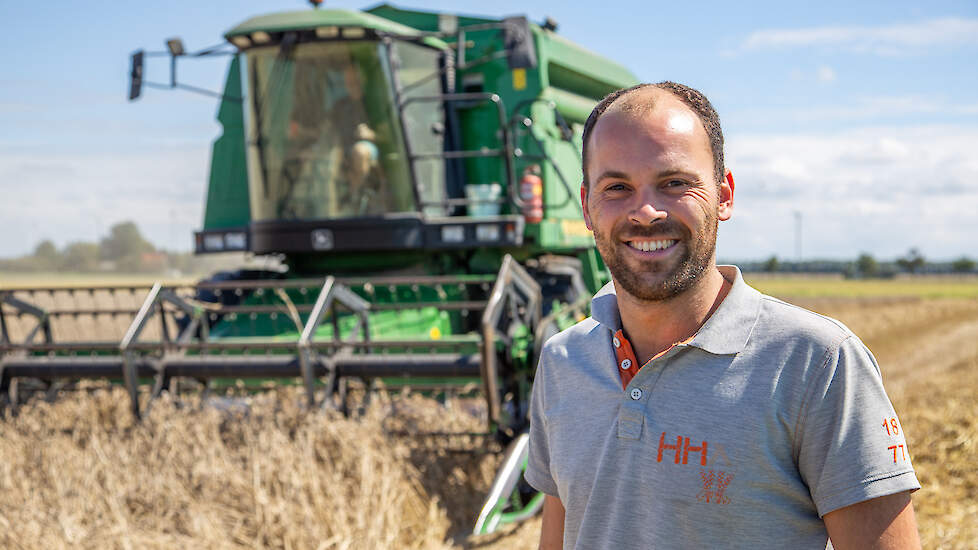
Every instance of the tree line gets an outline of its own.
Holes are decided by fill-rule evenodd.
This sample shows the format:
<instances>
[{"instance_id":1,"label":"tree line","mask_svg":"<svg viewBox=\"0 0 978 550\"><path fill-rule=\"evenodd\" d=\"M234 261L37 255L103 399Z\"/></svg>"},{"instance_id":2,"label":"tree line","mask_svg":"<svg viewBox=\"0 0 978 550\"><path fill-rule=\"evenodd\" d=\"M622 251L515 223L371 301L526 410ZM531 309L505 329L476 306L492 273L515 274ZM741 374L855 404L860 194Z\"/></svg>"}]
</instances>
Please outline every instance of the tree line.
<instances>
[{"instance_id":1,"label":"tree line","mask_svg":"<svg viewBox=\"0 0 978 550\"><path fill-rule=\"evenodd\" d=\"M889 278L901 274L971 274L978 273L978 262L966 256L949 261L938 262L928 261L918 248L911 248L906 254L892 260L879 260L869 253L861 253L855 260L826 260L782 261L776 255L760 262L748 262L740 265L743 270L775 273L779 272L786 273L796 272L803 273L841 273L850 278Z\"/></svg>"},{"instance_id":2,"label":"tree line","mask_svg":"<svg viewBox=\"0 0 978 550\"><path fill-rule=\"evenodd\" d=\"M37 244L32 253L20 257L0 260L0 271L25 272L54 272L58 271L81 272L162 273L168 271L188 272L194 270L196 261L192 254L158 249L142 235L135 222L125 221L113 225L107 234L97 242L76 241L59 248L50 240L44 240Z\"/></svg>"},{"instance_id":3,"label":"tree line","mask_svg":"<svg viewBox=\"0 0 978 550\"><path fill-rule=\"evenodd\" d=\"M227 259L200 257L187 252L175 252L158 249L144 237L135 222L125 221L113 225L106 236L96 242L74 241L59 249L50 239L38 243L31 254L9 259L0 259L0 271L17 272L53 272L57 271L78 272L161 273L167 272L188 273L206 272L236 259ZM778 273L841 273L854 278L887 278L902 273L914 274L933 273L956 273L965 274L978 272L976 261L966 256L947 262L929 262L918 249L912 248L905 255L890 261L878 260L869 253L863 253L853 260L814 260L798 261L782 260L774 255L763 261L733 262L745 271Z\"/></svg>"}]
</instances>

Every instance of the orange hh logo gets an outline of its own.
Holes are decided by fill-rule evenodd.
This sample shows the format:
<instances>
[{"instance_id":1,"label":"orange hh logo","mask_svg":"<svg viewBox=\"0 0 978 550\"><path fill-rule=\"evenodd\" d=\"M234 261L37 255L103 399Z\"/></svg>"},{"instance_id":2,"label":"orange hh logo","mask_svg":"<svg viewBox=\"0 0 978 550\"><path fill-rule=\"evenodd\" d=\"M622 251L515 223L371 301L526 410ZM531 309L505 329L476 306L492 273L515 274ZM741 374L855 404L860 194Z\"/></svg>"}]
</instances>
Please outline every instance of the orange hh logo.
<instances>
[{"instance_id":1,"label":"orange hh logo","mask_svg":"<svg viewBox=\"0 0 978 550\"><path fill-rule=\"evenodd\" d=\"M688 463L690 453L699 453L699 461L702 466L707 466L708 443L703 440L699 446L692 446L690 437L676 436L676 442L674 445L666 443L666 432L662 432L658 448L657 458L657 462L662 462L663 458L663 452L666 450L675 450L675 455L674 464L684 464Z\"/></svg>"},{"instance_id":2,"label":"orange hh logo","mask_svg":"<svg viewBox=\"0 0 978 550\"><path fill-rule=\"evenodd\" d=\"M734 476L723 471L705 470L701 470L700 475L704 486L697 496L697 501L708 503L727 504L731 501L725 494L726 489Z\"/></svg>"},{"instance_id":3,"label":"orange hh logo","mask_svg":"<svg viewBox=\"0 0 978 550\"><path fill-rule=\"evenodd\" d=\"M692 441L690 437L676 435L674 441L670 436L667 443L667 432L661 432L657 454L657 462L663 462L664 455L667 463L671 462L678 465L688 465L692 454L693 465L698 462L700 466L708 466L713 467L717 462L728 467L732 466L722 445L718 444L711 445L706 441ZM735 475L725 470L707 469L700 469L700 475L702 482L702 488L696 497L699 502L722 504L730 503L730 499L725 493Z\"/></svg>"}]
</instances>

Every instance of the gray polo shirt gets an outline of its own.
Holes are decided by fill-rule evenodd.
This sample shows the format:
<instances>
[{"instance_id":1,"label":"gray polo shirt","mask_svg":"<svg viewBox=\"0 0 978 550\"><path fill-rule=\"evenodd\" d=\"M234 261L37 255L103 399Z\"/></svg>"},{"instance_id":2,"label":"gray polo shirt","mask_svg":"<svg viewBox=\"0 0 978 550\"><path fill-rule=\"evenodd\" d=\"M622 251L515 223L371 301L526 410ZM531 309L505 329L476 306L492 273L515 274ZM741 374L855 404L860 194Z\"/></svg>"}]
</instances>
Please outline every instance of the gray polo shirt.
<instances>
[{"instance_id":1,"label":"gray polo shirt","mask_svg":"<svg viewBox=\"0 0 978 550\"><path fill-rule=\"evenodd\" d=\"M681 344L643 366L623 392L611 336L621 327L613 285L605 286L592 300L592 316L550 339L544 347L532 391L528 482L542 492L559 497L565 508L564 549L679 548L825 548L827 535L821 515L872 498L919 488L900 423L885 393L878 366L868 349L841 323L759 293L744 282L737 267L721 266L721 271L734 285L719 307L688 343Z\"/></svg>"}]
</instances>

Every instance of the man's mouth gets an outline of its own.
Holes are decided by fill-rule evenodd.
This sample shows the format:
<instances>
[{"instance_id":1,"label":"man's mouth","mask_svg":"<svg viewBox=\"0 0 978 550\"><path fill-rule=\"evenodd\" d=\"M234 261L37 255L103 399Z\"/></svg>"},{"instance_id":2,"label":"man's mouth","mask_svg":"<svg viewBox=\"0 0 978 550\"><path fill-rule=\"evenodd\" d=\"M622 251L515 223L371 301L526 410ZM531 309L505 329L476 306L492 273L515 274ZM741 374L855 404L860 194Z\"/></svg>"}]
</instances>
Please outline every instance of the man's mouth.
<instances>
[{"instance_id":1,"label":"man's mouth","mask_svg":"<svg viewBox=\"0 0 978 550\"><path fill-rule=\"evenodd\" d=\"M634 249L645 252L651 252L663 250L670 248L676 244L679 240L673 239L643 240L635 239L633 240L625 241L628 246Z\"/></svg>"}]
</instances>

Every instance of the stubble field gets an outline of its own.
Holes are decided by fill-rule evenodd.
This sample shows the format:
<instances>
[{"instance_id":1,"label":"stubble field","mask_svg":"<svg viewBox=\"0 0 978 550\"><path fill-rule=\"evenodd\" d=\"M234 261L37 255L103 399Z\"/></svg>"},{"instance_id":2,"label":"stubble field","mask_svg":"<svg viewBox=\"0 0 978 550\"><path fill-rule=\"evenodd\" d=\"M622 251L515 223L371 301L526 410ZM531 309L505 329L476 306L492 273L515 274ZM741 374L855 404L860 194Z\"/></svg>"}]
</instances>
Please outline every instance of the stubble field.
<instances>
[{"instance_id":1,"label":"stubble field","mask_svg":"<svg viewBox=\"0 0 978 550\"><path fill-rule=\"evenodd\" d=\"M60 400L21 408L19 415L0 420L0 548L320 548L327 549L426 548L535 549L539 518L480 539L466 536L498 461L492 454L459 454L429 447L414 439L389 435L390 429L408 426L478 429L478 422L457 403L442 405L421 399L376 399L370 410L356 419L302 409L298 392L287 388L254 396L246 403L201 406L194 398L159 401L142 424L131 422L124 393L120 389L94 388L89 393L73 393ZM913 495L924 548L972 549L978 536L978 469L973 467L978 448L978 280L893 280L854 286L844 281L793 279L757 279L752 282L765 291L845 322L864 340L879 360L887 389L904 426L917 474L924 488ZM396 408L400 416L396 427L389 414Z\"/></svg>"}]
</instances>

